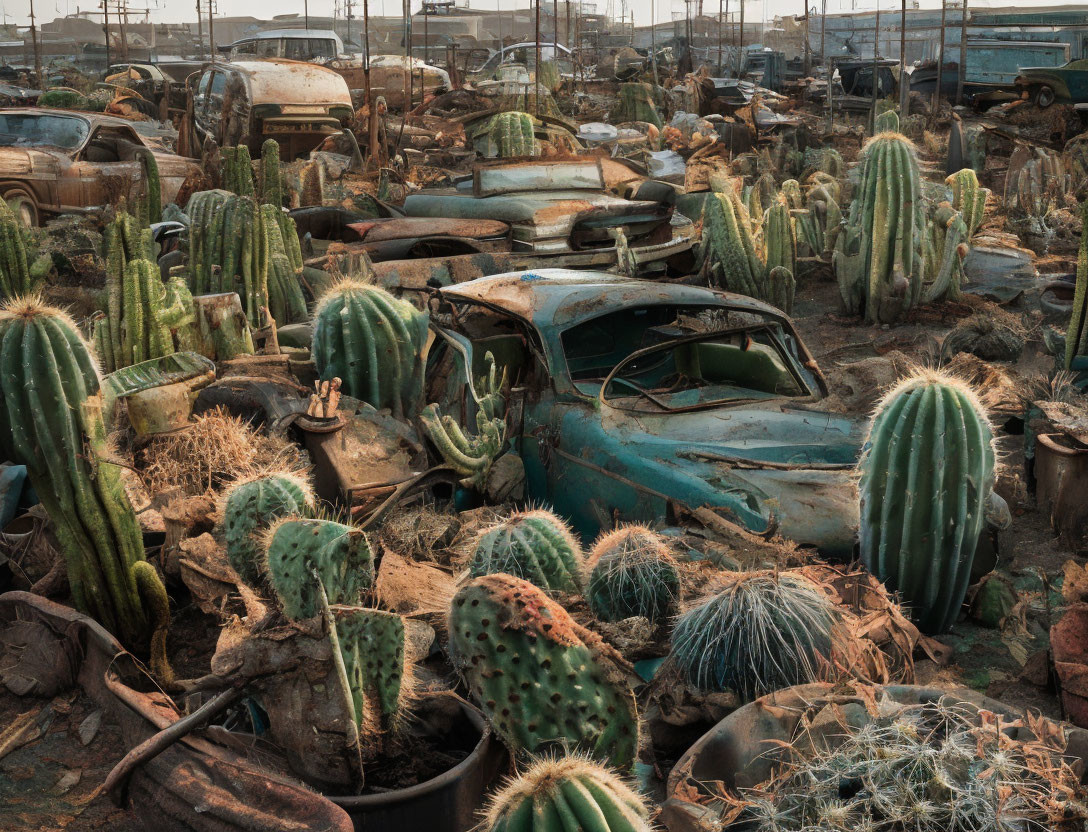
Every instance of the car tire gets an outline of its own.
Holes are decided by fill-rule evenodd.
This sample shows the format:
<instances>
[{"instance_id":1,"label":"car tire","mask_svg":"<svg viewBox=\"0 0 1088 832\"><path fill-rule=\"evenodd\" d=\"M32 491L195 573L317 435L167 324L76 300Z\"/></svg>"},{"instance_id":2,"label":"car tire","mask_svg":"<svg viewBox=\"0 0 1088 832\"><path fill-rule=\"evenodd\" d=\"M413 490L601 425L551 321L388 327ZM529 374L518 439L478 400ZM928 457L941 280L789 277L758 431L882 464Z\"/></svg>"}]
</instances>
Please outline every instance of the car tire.
<instances>
[{"instance_id":1,"label":"car tire","mask_svg":"<svg viewBox=\"0 0 1088 832\"><path fill-rule=\"evenodd\" d=\"M1053 88L1047 85L1041 85L1035 90L1034 101L1035 105L1041 109L1047 108L1053 104L1056 98Z\"/></svg>"},{"instance_id":2,"label":"car tire","mask_svg":"<svg viewBox=\"0 0 1088 832\"><path fill-rule=\"evenodd\" d=\"M15 188L3 191L3 197L8 203L13 212L29 228L37 227L40 223L40 213L33 197L23 189Z\"/></svg>"}]
</instances>

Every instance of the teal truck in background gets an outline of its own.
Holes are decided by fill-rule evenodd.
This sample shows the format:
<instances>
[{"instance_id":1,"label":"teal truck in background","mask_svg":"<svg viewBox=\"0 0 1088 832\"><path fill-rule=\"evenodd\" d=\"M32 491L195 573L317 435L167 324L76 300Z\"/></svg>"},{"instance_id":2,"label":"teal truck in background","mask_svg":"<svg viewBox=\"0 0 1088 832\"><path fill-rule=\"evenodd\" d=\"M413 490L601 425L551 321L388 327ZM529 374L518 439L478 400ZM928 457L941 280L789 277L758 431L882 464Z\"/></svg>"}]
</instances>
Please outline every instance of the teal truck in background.
<instances>
[{"instance_id":1,"label":"teal truck in background","mask_svg":"<svg viewBox=\"0 0 1088 832\"><path fill-rule=\"evenodd\" d=\"M968 39L964 88L964 98L977 104L1013 99L1019 92L1019 81L1024 71L1046 71L1060 68L1069 61L1070 49L1068 43L1039 41L1012 41L988 39ZM945 46L946 55L958 59L945 63L941 77L942 96L950 100L957 96L959 47L957 43ZM938 72L935 62L918 67L911 74L911 92L918 92L927 97L931 96L936 85Z\"/></svg>"}]
</instances>

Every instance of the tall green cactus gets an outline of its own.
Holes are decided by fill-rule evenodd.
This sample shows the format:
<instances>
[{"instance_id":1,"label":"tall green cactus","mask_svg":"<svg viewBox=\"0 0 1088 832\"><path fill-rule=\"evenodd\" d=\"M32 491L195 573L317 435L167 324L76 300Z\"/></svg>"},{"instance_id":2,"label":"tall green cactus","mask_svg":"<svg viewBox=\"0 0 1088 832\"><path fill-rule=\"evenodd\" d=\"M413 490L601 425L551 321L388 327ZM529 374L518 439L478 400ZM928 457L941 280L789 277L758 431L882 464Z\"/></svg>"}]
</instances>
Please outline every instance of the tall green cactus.
<instances>
[{"instance_id":1,"label":"tall green cactus","mask_svg":"<svg viewBox=\"0 0 1088 832\"><path fill-rule=\"evenodd\" d=\"M477 541L469 565L469 572L474 577L490 574L505 573L528 580L548 592L578 592L582 557L581 549L567 525L553 513L538 509L516 513L484 530Z\"/></svg>"},{"instance_id":2,"label":"tall green cactus","mask_svg":"<svg viewBox=\"0 0 1088 832\"><path fill-rule=\"evenodd\" d=\"M452 601L448 623L450 657L501 738L515 751L537 754L559 745L582 752L625 771L633 765L638 746L638 718L634 697L627 678L630 668L620 655L596 635L577 624L565 610L534 585L506 574L480 576L461 588Z\"/></svg>"},{"instance_id":3,"label":"tall green cactus","mask_svg":"<svg viewBox=\"0 0 1088 832\"><path fill-rule=\"evenodd\" d=\"M26 237L26 230L10 208L5 200L0 199L0 299L8 299L31 294L36 290L38 284L28 251L28 241Z\"/></svg>"},{"instance_id":4,"label":"tall green cactus","mask_svg":"<svg viewBox=\"0 0 1088 832\"><path fill-rule=\"evenodd\" d=\"M490 799L480 832L651 832L648 807L643 799L614 772L580 756L565 756L559 758L538 760L526 771L511 781Z\"/></svg>"},{"instance_id":5,"label":"tall green cactus","mask_svg":"<svg viewBox=\"0 0 1088 832\"><path fill-rule=\"evenodd\" d=\"M236 481L223 494L221 510L228 560L240 577L251 586L258 586L261 582L263 563L260 535L279 518L291 516L305 517L313 512L314 498L309 484L297 475L287 472L273 472Z\"/></svg>"},{"instance_id":6,"label":"tall green cactus","mask_svg":"<svg viewBox=\"0 0 1088 832\"><path fill-rule=\"evenodd\" d=\"M590 570L585 596L593 613L603 621L617 621L635 616L645 617L652 621L662 620L673 611L680 597L680 581L676 563L662 537L643 525L622 526L602 536L594 545L587 561Z\"/></svg>"},{"instance_id":7,"label":"tall green cactus","mask_svg":"<svg viewBox=\"0 0 1088 832\"><path fill-rule=\"evenodd\" d=\"M901 381L884 398L875 412L859 468L861 558L866 567L893 591L898 591L924 633L945 632L957 618L968 586L977 542L984 527L985 513L994 483L995 457L991 429L984 408L972 390L957 379L937 371L922 371Z\"/></svg>"},{"instance_id":8,"label":"tall green cactus","mask_svg":"<svg viewBox=\"0 0 1088 832\"><path fill-rule=\"evenodd\" d=\"M162 283L158 267L145 259L136 259L126 263L120 282L120 292L116 291L117 277L111 273L107 275L107 313L95 321L93 335L96 353L107 373L144 361L169 355L176 351L170 321L177 319L178 310L168 308L166 287ZM115 308L120 297L120 309Z\"/></svg>"},{"instance_id":9,"label":"tall green cactus","mask_svg":"<svg viewBox=\"0 0 1088 832\"><path fill-rule=\"evenodd\" d=\"M280 146L274 139L266 139L262 146L261 161L261 201L266 204L270 204L278 208L282 208L284 203L284 192L283 177L280 162Z\"/></svg>"},{"instance_id":10,"label":"tall green cactus","mask_svg":"<svg viewBox=\"0 0 1088 832\"><path fill-rule=\"evenodd\" d=\"M831 258L841 229L842 217L836 190L827 184L818 184L809 188L805 198L805 208L792 212L800 239L815 257Z\"/></svg>"},{"instance_id":11,"label":"tall green cactus","mask_svg":"<svg viewBox=\"0 0 1088 832\"><path fill-rule=\"evenodd\" d=\"M1078 255L1075 289L1070 321L1066 331L1064 365L1068 371L1071 367L1075 356L1088 354L1088 297L1088 201L1082 203L1081 214L1082 224Z\"/></svg>"},{"instance_id":12,"label":"tall green cactus","mask_svg":"<svg viewBox=\"0 0 1088 832\"><path fill-rule=\"evenodd\" d=\"M369 589L373 581L373 557L369 542L362 530L332 521L320 519L302 519L289 517L279 519L264 532L265 573L286 616L295 621L311 618L320 612L317 583L312 572L316 572L331 604L357 605L363 593Z\"/></svg>"},{"instance_id":13,"label":"tall green cactus","mask_svg":"<svg viewBox=\"0 0 1088 832\"><path fill-rule=\"evenodd\" d=\"M847 224L838 241L834 262L844 309L850 314L863 314L867 323L894 323L921 298L923 279L922 243L925 227L918 164L913 145L905 136L893 133L882 133L869 140L862 154L859 185L855 190Z\"/></svg>"},{"instance_id":14,"label":"tall green cactus","mask_svg":"<svg viewBox=\"0 0 1088 832\"><path fill-rule=\"evenodd\" d=\"M783 199L779 199L767 209L763 222L764 266L767 273L778 267L785 268L793 276L796 272L796 243L792 219L789 208Z\"/></svg>"},{"instance_id":15,"label":"tall green cactus","mask_svg":"<svg viewBox=\"0 0 1088 832\"><path fill-rule=\"evenodd\" d=\"M438 404L429 404L421 413L420 420L445 461L464 477L463 484L479 489L484 487L492 464L503 448L506 439L505 398L502 392L506 379L505 368L501 379L497 378L494 356L488 351L484 356L489 369L486 376L478 382L486 392L477 402L476 422L477 430L476 436L468 437L452 417L442 415Z\"/></svg>"},{"instance_id":16,"label":"tall green cactus","mask_svg":"<svg viewBox=\"0 0 1088 832\"><path fill-rule=\"evenodd\" d=\"M638 121L652 124L660 130L663 126L663 122L656 108L653 95L653 88L649 83L641 82L628 82L620 85L616 108L610 113L610 123L618 123Z\"/></svg>"},{"instance_id":17,"label":"tall green cactus","mask_svg":"<svg viewBox=\"0 0 1088 832\"><path fill-rule=\"evenodd\" d=\"M970 168L966 168L946 178L946 183L951 187L953 196L952 207L961 213L967 228L967 235L968 239L975 234L984 217L986 200L990 194L989 189L981 188L974 170Z\"/></svg>"},{"instance_id":18,"label":"tall green cactus","mask_svg":"<svg viewBox=\"0 0 1088 832\"><path fill-rule=\"evenodd\" d=\"M306 302L296 268L289 258L287 244L281 226L281 217L289 221L292 238L297 242L293 221L283 213L282 209L270 204L260 206L261 240L259 271L266 276L269 308L273 318L281 325L305 320L307 316ZM300 272L303 265L299 262L297 268Z\"/></svg>"},{"instance_id":19,"label":"tall green cactus","mask_svg":"<svg viewBox=\"0 0 1088 832\"><path fill-rule=\"evenodd\" d=\"M961 213L957 211L947 202L942 202L932 210L924 242L923 259L926 282L923 292L922 300L927 303L943 300L957 300L961 294L961 286L967 280L962 266L968 250L968 228Z\"/></svg>"},{"instance_id":20,"label":"tall green cactus","mask_svg":"<svg viewBox=\"0 0 1088 832\"><path fill-rule=\"evenodd\" d=\"M796 281L791 270L781 266L776 266L768 271L761 281L760 298L784 312L788 315L792 314L796 288Z\"/></svg>"},{"instance_id":21,"label":"tall green cactus","mask_svg":"<svg viewBox=\"0 0 1088 832\"><path fill-rule=\"evenodd\" d=\"M158 166L154 154L149 150L139 152L142 175L145 183L145 193L143 197L143 215L144 224L151 224L160 222L162 218L162 201L160 177Z\"/></svg>"},{"instance_id":22,"label":"tall green cactus","mask_svg":"<svg viewBox=\"0 0 1088 832\"><path fill-rule=\"evenodd\" d=\"M527 156L536 156L540 154L540 143L535 139L533 117L527 113L519 112L501 112L491 118L488 129L489 137L496 146L498 158L505 158Z\"/></svg>"},{"instance_id":23,"label":"tall green cactus","mask_svg":"<svg viewBox=\"0 0 1088 832\"><path fill-rule=\"evenodd\" d=\"M150 636L149 611L154 614L154 629L163 630L162 601L166 594L156 576L137 566L144 558L142 532L121 480L121 467L110 461L99 374L91 353L69 316L32 298L9 301L0 311L0 389L4 398L0 410L0 456L26 467L35 491L49 515L65 559L72 596L77 608L93 617L131 646L146 643ZM154 657L155 666L168 669L165 653ZM157 650L165 646L164 636L155 640Z\"/></svg>"},{"instance_id":24,"label":"tall green cactus","mask_svg":"<svg viewBox=\"0 0 1088 832\"><path fill-rule=\"evenodd\" d=\"M248 146L243 144L235 147L224 147L220 150L223 165L222 178L225 189L240 196L254 198L256 195L251 155Z\"/></svg>"},{"instance_id":25,"label":"tall green cactus","mask_svg":"<svg viewBox=\"0 0 1088 832\"><path fill-rule=\"evenodd\" d=\"M406 418L419 412L423 390L423 350L427 336L428 316L405 301L399 300L381 288L356 281L345 280L333 287L320 301L315 311L312 353L320 379L342 378L343 393L366 402L379 409L388 408L396 418Z\"/></svg>"}]
</instances>

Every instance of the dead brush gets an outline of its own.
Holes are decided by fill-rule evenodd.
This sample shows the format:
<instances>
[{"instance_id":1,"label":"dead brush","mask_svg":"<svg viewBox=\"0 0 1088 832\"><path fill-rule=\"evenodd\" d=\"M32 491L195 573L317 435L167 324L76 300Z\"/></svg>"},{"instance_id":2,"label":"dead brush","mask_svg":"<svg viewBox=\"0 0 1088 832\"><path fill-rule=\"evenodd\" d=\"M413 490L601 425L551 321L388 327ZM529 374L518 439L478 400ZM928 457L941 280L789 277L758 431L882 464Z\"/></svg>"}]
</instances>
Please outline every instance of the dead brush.
<instances>
[{"instance_id":1,"label":"dead brush","mask_svg":"<svg viewBox=\"0 0 1088 832\"><path fill-rule=\"evenodd\" d=\"M268 436L258 432L242 419L218 409L195 417L191 425L185 430L156 437L137 453L137 465L149 494L154 495L180 487L188 496L214 494L227 484L272 469L301 470L306 464L299 450L286 440Z\"/></svg>"},{"instance_id":2,"label":"dead brush","mask_svg":"<svg viewBox=\"0 0 1088 832\"><path fill-rule=\"evenodd\" d=\"M814 714L802 719L792 741L770 752L781 758L773 777L755 788L739 790L745 808L735 822L758 832L859 832L1061 832L1083 829L1088 809L1080 800L1079 780L1063 756L1064 740L1060 729L1039 716L1015 720L949 700L908 705L877 698L875 694L866 699L867 719L848 718L842 707L831 704L824 707L836 717L831 726Z\"/></svg>"}]
</instances>

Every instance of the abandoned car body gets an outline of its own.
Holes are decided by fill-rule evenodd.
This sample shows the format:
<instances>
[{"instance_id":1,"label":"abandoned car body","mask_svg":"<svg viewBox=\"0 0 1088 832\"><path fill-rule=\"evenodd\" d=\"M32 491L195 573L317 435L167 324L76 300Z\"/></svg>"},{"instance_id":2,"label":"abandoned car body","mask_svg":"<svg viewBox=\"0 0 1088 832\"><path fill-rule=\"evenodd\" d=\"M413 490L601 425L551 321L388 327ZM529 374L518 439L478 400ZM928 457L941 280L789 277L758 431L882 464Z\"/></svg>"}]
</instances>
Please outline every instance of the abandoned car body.
<instances>
[{"instance_id":1,"label":"abandoned car body","mask_svg":"<svg viewBox=\"0 0 1088 832\"><path fill-rule=\"evenodd\" d=\"M118 202L120 197L137 197L135 188L142 180L139 153L153 152L159 170L163 205L174 201L187 177L199 171L199 166L181 156L148 146L127 120L98 114L39 108L27 109L7 109L0 113L0 196L8 201L27 225L38 225L46 216L66 212L84 212Z\"/></svg>"},{"instance_id":2,"label":"abandoned car body","mask_svg":"<svg viewBox=\"0 0 1088 832\"><path fill-rule=\"evenodd\" d=\"M466 383L463 366L471 366L473 378L485 372L484 354L491 353L510 381L509 415L512 443L526 466L528 498L554 506L586 540L617 522L677 522L683 515L703 508L759 534L775 532L835 555L852 551L857 509L850 482L863 437L863 424L812 408L826 393L823 377L786 315L755 299L700 287L634 280L607 273L548 269L487 277L441 289L440 297L453 306L455 327L440 327L429 361L432 383L452 385L441 392L445 401L459 400L455 388Z\"/></svg>"}]
</instances>

